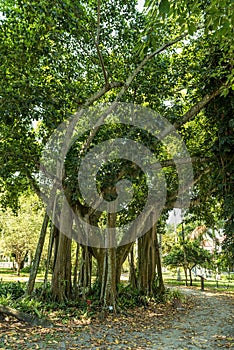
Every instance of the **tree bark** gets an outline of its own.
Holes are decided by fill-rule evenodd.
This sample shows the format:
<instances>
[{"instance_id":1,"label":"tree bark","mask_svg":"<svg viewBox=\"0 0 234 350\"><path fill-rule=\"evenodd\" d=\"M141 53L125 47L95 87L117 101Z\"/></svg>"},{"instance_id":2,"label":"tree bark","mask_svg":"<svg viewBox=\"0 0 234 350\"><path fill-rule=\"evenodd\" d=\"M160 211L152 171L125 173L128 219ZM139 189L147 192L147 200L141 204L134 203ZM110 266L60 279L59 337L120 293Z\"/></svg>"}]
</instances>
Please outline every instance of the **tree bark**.
<instances>
[{"instance_id":1,"label":"tree bark","mask_svg":"<svg viewBox=\"0 0 234 350\"><path fill-rule=\"evenodd\" d=\"M75 298L77 298L78 290L78 275L79 259L79 255L80 247L79 243L76 243L76 252L74 268L73 279L73 284L74 294Z\"/></svg>"},{"instance_id":2,"label":"tree bark","mask_svg":"<svg viewBox=\"0 0 234 350\"><path fill-rule=\"evenodd\" d=\"M194 285L193 284L192 277L192 269L189 268L189 274L190 282L190 286Z\"/></svg>"},{"instance_id":3,"label":"tree bark","mask_svg":"<svg viewBox=\"0 0 234 350\"><path fill-rule=\"evenodd\" d=\"M90 252L89 251L88 246L81 246L82 250L80 266L79 280L78 284L79 288L81 291L83 298L85 298L85 295L89 292L91 287L92 267L92 256Z\"/></svg>"},{"instance_id":4,"label":"tree bark","mask_svg":"<svg viewBox=\"0 0 234 350\"><path fill-rule=\"evenodd\" d=\"M156 260L157 272L159 284L159 292L160 294L164 293L165 289L164 283L163 280L162 268L161 261L160 248L158 240L158 237L156 229L156 224L152 227L154 227L155 233L155 252Z\"/></svg>"},{"instance_id":5,"label":"tree bark","mask_svg":"<svg viewBox=\"0 0 234 350\"><path fill-rule=\"evenodd\" d=\"M137 286L139 290L139 291L145 294L148 288L148 283L147 285L148 277L148 268L147 270L148 258L147 254L148 248L147 250L149 235L150 231L149 230L146 234L138 239L138 267Z\"/></svg>"},{"instance_id":6,"label":"tree bark","mask_svg":"<svg viewBox=\"0 0 234 350\"><path fill-rule=\"evenodd\" d=\"M117 252L116 245L116 239L114 230L116 225L116 203L110 202L108 206L107 223L107 230L106 245L104 262L102 283L101 290L101 301L103 301L103 306L106 307L112 308L113 312L116 312L117 287L116 284L116 260L117 262L116 253ZM113 190L111 187L111 191Z\"/></svg>"},{"instance_id":7,"label":"tree bark","mask_svg":"<svg viewBox=\"0 0 234 350\"><path fill-rule=\"evenodd\" d=\"M137 285L139 290L143 293L149 295L153 293L154 289L154 284L156 276L156 266L157 268L157 277L159 284L157 290L160 294L164 292L165 289L163 281L161 262L160 250L157 233L156 225L154 222L153 213L149 215L148 220L151 220L151 229L142 237L138 238L138 274Z\"/></svg>"},{"instance_id":8,"label":"tree bark","mask_svg":"<svg viewBox=\"0 0 234 350\"><path fill-rule=\"evenodd\" d=\"M104 299L104 306L107 306L112 307L114 312L116 312L116 299L117 295L116 284L116 249L115 247L113 248L108 248L107 251L107 275L105 288Z\"/></svg>"},{"instance_id":9,"label":"tree bark","mask_svg":"<svg viewBox=\"0 0 234 350\"><path fill-rule=\"evenodd\" d=\"M129 262L129 269L130 267L129 276L129 282L133 289L134 287L134 290L137 286L137 280L135 264L134 259L134 245L133 245L128 256Z\"/></svg>"},{"instance_id":10,"label":"tree bark","mask_svg":"<svg viewBox=\"0 0 234 350\"><path fill-rule=\"evenodd\" d=\"M46 262L46 266L44 278L44 283L43 285L42 296L45 291L47 287L48 276L49 272L51 258L52 254L53 245L54 241L54 238L57 233L58 229L52 224L51 230L50 233L50 237L48 247L47 258Z\"/></svg>"},{"instance_id":11,"label":"tree bark","mask_svg":"<svg viewBox=\"0 0 234 350\"><path fill-rule=\"evenodd\" d=\"M122 266L125 261L127 258L132 246L133 246L133 244L132 242L125 245L117 247L116 252L116 285L117 287L119 283L120 285L121 279Z\"/></svg>"},{"instance_id":12,"label":"tree bark","mask_svg":"<svg viewBox=\"0 0 234 350\"><path fill-rule=\"evenodd\" d=\"M60 218L60 228L58 246L57 256L55 258L55 265L52 278L52 295L54 300L61 302L71 298L71 237L72 225L73 221L72 214L70 208L66 204L66 202L63 202ZM65 235L61 232L66 232L66 235Z\"/></svg>"},{"instance_id":13,"label":"tree bark","mask_svg":"<svg viewBox=\"0 0 234 350\"><path fill-rule=\"evenodd\" d=\"M185 265L183 266L185 275L185 281L187 287L188 285L188 280L187 269L187 265Z\"/></svg>"},{"instance_id":14,"label":"tree bark","mask_svg":"<svg viewBox=\"0 0 234 350\"><path fill-rule=\"evenodd\" d=\"M32 264L29 278L27 286L26 295L31 295L33 291L35 283L35 281L39 265L42 252L44 244L47 228L49 221L49 216L45 213L43 222L40 234L36 251L34 259Z\"/></svg>"},{"instance_id":15,"label":"tree bark","mask_svg":"<svg viewBox=\"0 0 234 350\"><path fill-rule=\"evenodd\" d=\"M63 302L71 297L71 239L66 236L60 232L59 237L59 242L58 253L52 278L52 295L54 300L59 302Z\"/></svg>"}]
</instances>

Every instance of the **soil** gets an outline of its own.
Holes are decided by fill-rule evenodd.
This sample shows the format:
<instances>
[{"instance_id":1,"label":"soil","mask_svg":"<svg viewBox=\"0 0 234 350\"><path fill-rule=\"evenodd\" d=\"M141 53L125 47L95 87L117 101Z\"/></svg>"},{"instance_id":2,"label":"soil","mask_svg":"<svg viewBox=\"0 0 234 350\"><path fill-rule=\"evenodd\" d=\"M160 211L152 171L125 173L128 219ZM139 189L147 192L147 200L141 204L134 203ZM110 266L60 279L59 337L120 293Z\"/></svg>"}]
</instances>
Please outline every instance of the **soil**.
<instances>
[{"instance_id":1,"label":"soil","mask_svg":"<svg viewBox=\"0 0 234 350\"><path fill-rule=\"evenodd\" d=\"M211 349L234 349L234 294L202 291L189 288L179 288L186 296L186 302L177 302L164 306L157 304L152 304L148 307L137 308L116 316L112 314L102 315L94 320L77 321L73 319L68 324L53 328L29 327L17 321L11 322L6 326L6 321L0 323L1 330L0 335L0 348L5 349L100 349L163 349L167 350L174 349L180 350Z\"/></svg>"}]
</instances>

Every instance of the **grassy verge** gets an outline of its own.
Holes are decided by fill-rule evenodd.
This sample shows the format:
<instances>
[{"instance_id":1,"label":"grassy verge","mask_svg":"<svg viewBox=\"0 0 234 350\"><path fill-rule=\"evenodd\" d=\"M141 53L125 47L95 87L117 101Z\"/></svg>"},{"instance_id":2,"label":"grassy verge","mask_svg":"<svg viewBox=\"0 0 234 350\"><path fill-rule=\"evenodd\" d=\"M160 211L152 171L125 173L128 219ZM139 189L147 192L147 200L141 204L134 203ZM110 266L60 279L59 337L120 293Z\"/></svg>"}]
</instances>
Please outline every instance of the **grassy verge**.
<instances>
[{"instance_id":1,"label":"grassy verge","mask_svg":"<svg viewBox=\"0 0 234 350\"><path fill-rule=\"evenodd\" d=\"M233 293L234 293L234 282L233 280L229 280L225 278L222 278L217 284L216 280L212 279L205 279L204 284L205 290L222 291L227 291ZM164 277L164 281L166 285L171 286L185 286L185 280L183 277L181 281L178 281L175 277L169 276L167 273ZM200 279L198 276L197 278L193 280L193 287L197 289L201 289L201 284Z\"/></svg>"},{"instance_id":2,"label":"grassy verge","mask_svg":"<svg viewBox=\"0 0 234 350\"><path fill-rule=\"evenodd\" d=\"M27 282L29 277L29 273L27 272L21 272L19 277L17 274L13 269L5 268L0 268L0 280L4 282ZM43 282L44 278L44 274L43 272L37 274L36 282ZM51 276L49 274L49 281Z\"/></svg>"}]
</instances>

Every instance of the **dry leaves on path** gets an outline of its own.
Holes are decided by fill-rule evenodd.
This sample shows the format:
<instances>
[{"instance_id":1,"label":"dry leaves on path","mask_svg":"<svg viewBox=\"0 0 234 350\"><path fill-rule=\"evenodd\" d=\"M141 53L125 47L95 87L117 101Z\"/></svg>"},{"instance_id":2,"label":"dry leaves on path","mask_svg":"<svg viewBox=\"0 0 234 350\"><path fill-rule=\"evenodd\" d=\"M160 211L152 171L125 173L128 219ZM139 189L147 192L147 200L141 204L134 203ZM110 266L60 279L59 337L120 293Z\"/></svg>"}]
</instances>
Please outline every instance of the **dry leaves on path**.
<instances>
[{"instance_id":1,"label":"dry leaves on path","mask_svg":"<svg viewBox=\"0 0 234 350\"><path fill-rule=\"evenodd\" d=\"M225 295L211 295L187 289L186 293L190 295L186 302L178 309L171 304L156 304L151 302L148 307L138 307L121 313L117 315L109 314L99 315L94 319L84 318L79 320L71 318L65 326L62 322L57 322L53 328L31 327L11 319L5 320L1 322L0 348L5 349L107 349L187 349L191 350L200 349L234 349L233 318L233 297Z\"/></svg>"}]
</instances>

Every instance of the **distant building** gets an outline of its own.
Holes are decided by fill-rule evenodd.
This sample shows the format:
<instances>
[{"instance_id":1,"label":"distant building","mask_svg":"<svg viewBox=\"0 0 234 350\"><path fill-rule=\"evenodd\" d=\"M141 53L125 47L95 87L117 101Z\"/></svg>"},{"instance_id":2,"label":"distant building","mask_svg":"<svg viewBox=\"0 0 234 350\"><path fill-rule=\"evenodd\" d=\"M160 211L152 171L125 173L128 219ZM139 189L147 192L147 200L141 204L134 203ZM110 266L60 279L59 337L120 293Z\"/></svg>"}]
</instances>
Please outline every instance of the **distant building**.
<instances>
[{"instance_id":1,"label":"distant building","mask_svg":"<svg viewBox=\"0 0 234 350\"><path fill-rule=\"evenodd\" d=\"M222 243L225 238L225 236L222 230L214 230L214 231L204 225L203 225L196 227L192 232L189 239L193 240L197 239L200 240L201 246L204 249L212 253L216 251L216 252L220 253L222 249Z\"/></svg>"}]
</instances>

